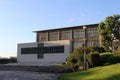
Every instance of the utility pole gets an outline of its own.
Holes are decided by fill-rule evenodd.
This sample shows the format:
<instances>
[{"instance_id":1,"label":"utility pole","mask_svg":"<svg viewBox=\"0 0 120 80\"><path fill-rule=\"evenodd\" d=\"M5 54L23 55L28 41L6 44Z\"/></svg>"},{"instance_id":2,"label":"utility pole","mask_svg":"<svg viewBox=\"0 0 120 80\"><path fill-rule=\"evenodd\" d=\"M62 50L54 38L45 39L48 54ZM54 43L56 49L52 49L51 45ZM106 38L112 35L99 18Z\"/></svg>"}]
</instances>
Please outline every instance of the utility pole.
<instances>
[{"instance_id":1,"label":"utility pole","mask_svg":"<svg viewBox=\"0 0 120 80\"><path fill-rule=\"evenodd\" d=\"M87 35L86 31L87 27L85 26L83 26L84 34L84 45L83 43L84 51L84 57L83 55L84 59L83 69L86 70L86 49L85 49L87 46Z\"/></svg>"}]
</instances>

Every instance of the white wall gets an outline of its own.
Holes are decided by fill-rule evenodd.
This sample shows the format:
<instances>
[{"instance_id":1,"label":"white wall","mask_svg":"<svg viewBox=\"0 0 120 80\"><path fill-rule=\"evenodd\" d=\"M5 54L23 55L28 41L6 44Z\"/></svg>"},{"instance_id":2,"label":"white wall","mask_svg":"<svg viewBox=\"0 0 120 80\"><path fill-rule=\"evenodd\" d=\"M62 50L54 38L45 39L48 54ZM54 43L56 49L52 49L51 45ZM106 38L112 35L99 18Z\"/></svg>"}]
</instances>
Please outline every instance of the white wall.
<instances>
[{"instance_id":1,"label":"white wall","mask_svg":"<svg viewBox=\"0 0 120 80\"><path fill-rule=\"evenodd\" d=\"M37 47L37 43L21 43L23 44L18 44L17 49L17 61L20 62L33 62L36 58L37 54L28 54L30 55L26 54L21 54L21 48L26 48L33 47Z\"/></svg>"},{"instance_id":2,"label":"white wall","mask_svg":"<svg viewBox=\"0 0 120 80\"><path fill-rule=\"evenodd\" d=\"M18 54L17 58L18 62L53 62L57 63L64 62L65 61L67 56L71 53L72 46L71 45L71 41L69 40L60 40L56 41L48 41L44 42L44 47L47 46L57 46L64 45L64 53L52 53L44 54L44 58L43 59L39 59L37 58L37 54L21 54L21 48L36 47L37 47L37 44L39 43L30 43L18 44Z\"/></svg>"}]
</instances>

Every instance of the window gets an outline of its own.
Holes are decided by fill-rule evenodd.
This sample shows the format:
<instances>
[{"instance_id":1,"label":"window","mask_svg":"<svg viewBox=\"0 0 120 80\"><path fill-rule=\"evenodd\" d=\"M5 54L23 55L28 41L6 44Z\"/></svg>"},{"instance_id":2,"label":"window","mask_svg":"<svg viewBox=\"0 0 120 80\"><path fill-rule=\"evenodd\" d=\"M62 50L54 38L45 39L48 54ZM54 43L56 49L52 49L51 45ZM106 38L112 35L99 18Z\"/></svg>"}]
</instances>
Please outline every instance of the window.
<instances>
[{"instance_id":1,"label":"window","mask_svg":"<svg viewBox=\"0 0 120 80\"><path fill-rule=\"evenodd\" d=\"M98 32L97 28L88 28L88 35L89 37L94 36L98 36Z\"/></svg>"},{"instance_id":2,"label":"window","mask_svg":"<svg viewBox=\"0 0 120 80\"><path fill-rule=\"evenodd\" d=\"M38 49L34 47L35 48L32 47L30 48L21 48L21 54L37 54L38 50Z\"/></svg>"},{"instance_id":3,"label":"window","mask_svg":"<svg viewBox=\"0 0 120 80\"><path fill-rule=\"evenodd\" d=\"M74 49L77 48L81 47L83 43L84 42L76 41L75 41L73 45L75 45L73 47Z\"/></svg>"},{"instance_id":4,"label":"window","mask_svg":"<svg viewBox=\"0 0 120 80\"><path fill-rule=\"evenodd\" d=\"M61 40L71 39L72 36L70 35L72 34L70 30L68 31L61 31Z\"/></svg>"},{"instance_id":5,"label":"window","mask_svg":"<svg viewBox=\"0 0 120 80\"><path fill-rule=\"evenodd\" d=\"M49 40L58 40L58 32L56 31L54 32L50 32L49 35Z\"/></svg>"},{"instance_id":6,"label":"window","mask_svg":"<svg viewBox=\"0 0 120 80\"><path fill-rule=\"evenodd\" d=\"M39 39L40 43L42 41L47 41L47 33L39 33Z\"/></svg>"},{"instance_id":7,"label":"window","mask_svg":"<svg viewBox=\"0 0 120 80\"><path fill-rule=\"evenodd\" d=\"M79 38L84 37L84 31L81 29L77 30L74 30L73 33L73 38Z\"/></svg>"},{"instance_id":8,"label":"window","mask_svg":"<svg viewBox=\"0 0 120 80\"><path fill-rule=\"evenodd\" d=\"M52 46L48 47L42 47L38 48L39 53L64 53L64 46Z\"/></svg>"},{"instance_id":9,"label":"window","mask_svg":"<svg viewBox=\"0 0 120 80\"><path fill-rule=\"evenodd\" d=\"M55 53L64 53L64 46L49 46L47 47L41 47L27 48L21 48L21 54L42 54Z\"/></svg>"},{"instance_id":10,"label":"window","mask_svg":"<svg viewBox=\"0 0 120 80\"><path fill-rule=\"evenodd\" d=\"M78 30L74 30L73 34L73 38L79 38L80 36L80 31Z\"/></svg>"}]
</instances>

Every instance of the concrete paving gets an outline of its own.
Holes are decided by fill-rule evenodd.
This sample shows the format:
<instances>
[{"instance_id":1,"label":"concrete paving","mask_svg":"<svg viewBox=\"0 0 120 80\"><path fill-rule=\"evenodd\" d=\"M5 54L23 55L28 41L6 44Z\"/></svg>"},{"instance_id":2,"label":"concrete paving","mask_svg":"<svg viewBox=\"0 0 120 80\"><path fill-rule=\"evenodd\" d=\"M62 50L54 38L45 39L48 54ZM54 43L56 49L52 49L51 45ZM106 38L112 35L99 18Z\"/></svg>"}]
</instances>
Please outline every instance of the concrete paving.
<instances>
[{"instance_id":1,"label":"concrete paving","mask_svg":"<svg viewBox=\"0 0 120 80\"><path fill-rule=\"evenodd\" d=\"M60 74L52 73L46 73L36 72L22 71L0 71L0 80L59 80L59 78Z\"/></svg>"},{"instance_id":2,"label":"concrete paving","mask_svg":"<svg viewBox=\"0 0 120 80\"><path fill-rule=\"evenodd\" d=\"M51 66L60 64L61 63L51 62L22 62L18 63L13 63L3 64L6 65L17 65L22 66L20 65L29 66Z\"/></svg>"}]
</instances>

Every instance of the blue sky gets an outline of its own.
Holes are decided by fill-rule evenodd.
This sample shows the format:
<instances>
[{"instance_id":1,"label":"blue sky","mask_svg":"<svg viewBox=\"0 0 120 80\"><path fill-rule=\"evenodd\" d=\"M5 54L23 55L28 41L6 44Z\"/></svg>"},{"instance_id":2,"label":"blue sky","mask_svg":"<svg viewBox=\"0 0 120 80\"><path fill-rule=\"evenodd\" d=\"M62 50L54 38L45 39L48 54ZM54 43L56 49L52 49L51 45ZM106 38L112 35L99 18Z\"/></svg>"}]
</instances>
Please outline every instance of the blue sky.
<instances>
[{"instance_id":1,"label":"blue sky","mask_svg":"<svg viewBox=\"0 0 120 80\"><path fill-rule=\"evenodd\" d=\"M0 56L8 57L11 56L16 56L17 54L17 45L18 43L35 42L36 39L34 38L36 37L35 33L32 33L32 31L50 29L63 27L67 27L77 25L93 24L98 23L103 20L104 20L106 16L109 16L115 14L120 14L120 0L0 0Z\"/></svg>"}]
</instances>

